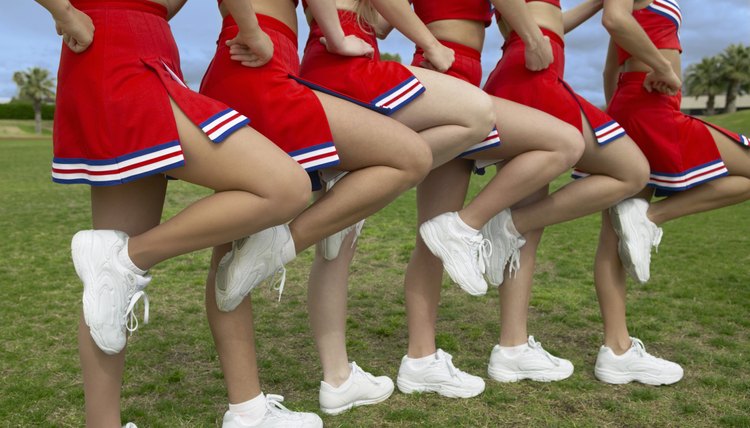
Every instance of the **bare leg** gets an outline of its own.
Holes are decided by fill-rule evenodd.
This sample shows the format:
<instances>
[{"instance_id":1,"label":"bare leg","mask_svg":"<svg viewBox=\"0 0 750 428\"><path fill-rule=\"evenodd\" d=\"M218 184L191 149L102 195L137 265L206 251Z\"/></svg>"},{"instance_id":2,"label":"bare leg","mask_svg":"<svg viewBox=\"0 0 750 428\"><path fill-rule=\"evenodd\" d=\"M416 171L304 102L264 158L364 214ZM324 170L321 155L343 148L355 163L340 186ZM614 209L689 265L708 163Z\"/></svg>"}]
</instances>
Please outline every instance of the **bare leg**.
<instances>
[{"instance_id":1,"label":"bare leg","mask_svg":"<svg viewBox=\"0 0 750 428\"><path fill-rule=\"evenodd\" d=\"M432 157L429 150L417 134L395 121L342 100L323 94L317 93L326 112L341 160L339 168L350 172L337 183L333 188L290 223L291 232L298 253L324 238L349 226L381 209L406 190L420 182L430 169ZM367 129L360 126L363 122L368 124Z\"/></svg>"},{"instance_id":2,"label":"bare leg","mask_svg":"<svg viewBox=\"0 0 750 428\"><path fill-rule=\"evenodd\" d=\"M662 224L670 220L688 215L720 208L739 203L750 199L750 151L741 147L713 128L709 128L730 174L729 176L710 181L694 188L677 194L651 204L648 213L649 218L657 224Z\"/></svg>"},{"instance_id":3,"label":"bare leg","mask_svg":"<svg viewBox=\"0 0 750 428\"><path fill-rule=\"evenodd\" d=\"M423 94L400 110L394 113L392 117L420 134L431 148L433 157L433 168L448 162L471 146L484 140L493 128L495 120L489 96L478 88L468 83L440 73L416 67L408 67L427 89Z\"/></svg>"},{"instance_id":4,"label":"bare leg","mask_svg":"<svg viewBox=\"0 0 750 428\"><path fill-rule=\"evenodd\" d=\"M545 113L525 106L495 97L491 97L494 103L497 126L502 143L499 147L478 152L476 157L486 159L509 159L491 180L482 190L459 214L464 222L475 229L479 229L500 211L509 207L547 184L576 163L582 155L584 146L582 137L576 128Z\"/></svg>"},{"instance_id":5,"label":"bare leg","mask_svg":"<svg viewBox=\"0 0 750 428\"><path fill-rule=\"evenodd\" d=\"M441 261L431 253L422 240L419 234L417 234L416 246L406 269L405 280L405 294L409 339L407 355L412 358L419 358L436 352L435 335L436 321L443 275L443 269ZM469 165L466 161L456 160L434 170L417 188L418 225L444 212L455 211L461 208L465 199L470 175Z\"/></svg>"},{"instance_id":6,"label":"bare leg","mask_svg":"<svg viewBox=\"0 0 750 428\"><path fill-rule=\"evenodd\" d=\"M645 187L648 176L648 162L632 140L626 136L602 147L598 146L588 123L583 117L584 128L585 150L577 166L592 175L573 181L543 200L515 211L512 214L516 229L521 233L581 217L604 209L635 193Z\"/></svg>"},{"instance_id":7,"label":"bare leg","mask_svg":"<svg viewBox=\"0 0 750 428\"><path fill-rule=\"evenodd\" d=\"M355 233L351 232L343 242L339 255L336 259L330 261L323 258L321 249L317 246L308 281L308 309L311 326L320 358L323 371L323 380L332 386L337 387L347 380L351 372L346 347L346 327L348 284L349 268L357 247L352 247L352 243Z\"/></svg>"},{"instance_id":8,"label":"bare leg","mask_svg":"<svg viewBox=\"0 0 750 428\"><path fill-rule=\"evenodd\" d=\"M536 252L543 233L543 229L525 233L526 243L521 249L521 260L520 269L513 275L509 275L506 270L504 281L499 288L500 312L500 332L499 345L507 347L515 346L527 343L528 337L527 324L528 312L536 260ZM519 203L518 207L527 205L546 197L548 190L546 186Z\"/></svg>"}]
</instances>

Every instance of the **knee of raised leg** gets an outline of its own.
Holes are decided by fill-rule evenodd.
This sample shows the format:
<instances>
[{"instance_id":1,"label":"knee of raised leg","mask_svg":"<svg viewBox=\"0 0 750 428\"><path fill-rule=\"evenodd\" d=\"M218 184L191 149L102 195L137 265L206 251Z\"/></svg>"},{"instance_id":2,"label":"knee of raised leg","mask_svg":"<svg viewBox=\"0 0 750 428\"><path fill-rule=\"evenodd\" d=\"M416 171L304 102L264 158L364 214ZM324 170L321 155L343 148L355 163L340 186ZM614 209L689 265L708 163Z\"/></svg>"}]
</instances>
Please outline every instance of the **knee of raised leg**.
<instances>
[{"instance_id":1,"label":"knee of raised leg","mask_svg":"<svg viewBox=\"0 0 750 428\"><path fill-rule=\"evenodd\" d=\"M637 161L633 161L631 167L629 168L630 174L628 181L631 185L631 190L638 192L647 186L649 180L650 172L649 164L645 157L640 156Z\"/></svg>"},{"instance_id":2,"label":"knee of raised leg","mask_svg":"<svg viewBox=\"0 0 750 428\"><path fill-rule=\"evenodd\" d=\"M433 162L432 151L425 141L420 141L419 144L414 144L410 154L408 169L410 178L410 187L411 187L421 182L427 174L431 171Z\"/></svg>"},{"instance_id":3,"label":"knee of raised leg","mask_svg":"<svg viewBox=\"0 0 750 428\"><path fill-rule=\"evenodd\" d=\"M301 168L296 169L284 176L280 181L273 197L274 201L274 210L281 216L290 219L294 217L304 210L309 203L311 196L311 186L308 174Z\"/></svg>"},{"instance_id":4,"label":"knee of raised leg","mask_svg":"<svg viewBox=\"0 0 750 428\"><path fill-rule=\"evenodd\" d=\"M496 119L494 109L494 104L490 96L482 92L481 96L477 97L477 101L473 104L476 110L474 114L475 121L474 126L478 131L481 137L485 137L495 125Z\"/></svg>"},{"instance_id":5,"label":"knee of raised leg","mask_svg":"<svg viewBox=\"0 0 750 428\"><path fill-rule=\"evenodd\" d=\"M569 166L573 166L579 161L583 154L585 149L585 144L583 136L575 127L566 124L561 133L560 142L560 149L565 159L565 161Z\"/></svg>"}]
</instances>

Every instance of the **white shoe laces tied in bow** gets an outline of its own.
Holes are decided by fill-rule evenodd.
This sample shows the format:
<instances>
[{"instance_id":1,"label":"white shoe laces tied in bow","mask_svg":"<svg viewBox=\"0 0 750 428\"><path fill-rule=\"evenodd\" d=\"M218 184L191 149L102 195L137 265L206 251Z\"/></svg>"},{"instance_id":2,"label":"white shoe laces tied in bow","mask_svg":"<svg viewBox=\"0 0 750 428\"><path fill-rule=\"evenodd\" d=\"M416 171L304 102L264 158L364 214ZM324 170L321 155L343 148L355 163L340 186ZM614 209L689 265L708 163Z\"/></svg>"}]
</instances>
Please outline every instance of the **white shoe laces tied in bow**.
<instances>
[{"instance_id":1,"label":"white shoe laces tied in bow","mask_svg":"<svg viewBox=\"0 0 750 428\"><path fill-rule=\"evenodd\" d=\"M465 238L471 249L472 257L477 260L477 264L482 274L486 273L486 265L485 260L491 256L493 251L491 241L485 238L480 234L469 238Z\"/></svg>"},{"instance_id":2,"label":"white shoe laces tied in bow","mask_svg":"<svg viewBox=\"0 0 750 428\"><path fill-rule=\"evenodd\" d=\"M551 362L556 366L560 366L560 360L552 355L543 348L541 343L536 341L533 336L530 336L528 342L528 346L540 354L543 355Z\"/></svg>"},{"instance_id":3,"label":"white shoe laces tied in bow","mask_svg":"<svg viewBox=\"0 0 750 428\"><path fill-rule=\"evenodd\" d=\"M354 377L355 374L358 373L365 376L370 382L374 384L379 385L380 383L373 375L361 369L356 363L357 362L351 362L351 373L350 377Z\"/></svg>"},{"instance_id":4,"label":"white shoe laces tied in bow","mask_svg":"<svg viewBox=\"0 0 750 428\"><path fill-rule=\"evenodd\" d=\"M265 394L266 402L266 406L269 411L273 413L291 413L293 412L280 403L284 401L284 396L273 394Z\"/></svg>"},{"instance_id":5,"label":"white shoe laces tied in bow","mask_svg":"<svg viewBox=\"0 0 750 428\"><path fill-rule=\"evenodd\" d=\"M452 362L452 355L445 352L440 348L436 353L436 360L441 360L445 361L446 366L451 376L452 377L457 378L461 372L461 371L454 366Z\"/></svg>"},{"instance_id":6,"label":"white shoe laces tied in bow","mask_svg":"<svg viewBox=\"0 0 750 428\"><path fill-rule=\"evenodd\" d=\"M642 357L647 354L645 348L645 346L640 339L631 337L632 345L631 347L637 352L640 357Z\"/></svg>"},{"instance_id":7,"label":"white shoe laces tied in bow","mask_svg":"<svg viewBox=\"0 0 750 428\"><path fill-rule=\"evenodd\" d=\"M286 269L283 265L274 272L272 279L272 288L274 291L278 291L278 301L280 302L282 294L284 289L286 277Z\"/></svg>"},{"instance_id":8,"label":"white shoe laces tied in bow","mask_svg":"<svg viewBox=\"0 0 750 428\"><path fill-rule=\"evenodd\" d=\"M148 324L149 320L149 300L146 292L142 290L133 294L131 298L125 315L126 319L126 328L130 335L138 329L139 325L138 319L135 313L135 308L139 300L143 299L144 305L144 315L143 320L144 324Z\"/></svg>"}]
</instances>

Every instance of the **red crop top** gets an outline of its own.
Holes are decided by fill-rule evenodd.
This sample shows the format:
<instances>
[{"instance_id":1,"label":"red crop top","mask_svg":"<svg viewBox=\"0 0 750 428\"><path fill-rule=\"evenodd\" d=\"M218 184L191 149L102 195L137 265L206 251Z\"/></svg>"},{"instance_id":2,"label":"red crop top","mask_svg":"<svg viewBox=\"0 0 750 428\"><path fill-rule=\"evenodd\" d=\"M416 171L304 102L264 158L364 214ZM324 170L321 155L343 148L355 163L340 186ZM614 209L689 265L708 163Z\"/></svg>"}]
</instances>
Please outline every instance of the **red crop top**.
<instances>
[{"instance_id":1,"label":"red crop top","mask_svg":"<svg viewBox=\"0 0 750 428\"><path fill-rule=\"evenodd\" d=\"M541 2L550 4L558 8L561 8L561 4L560 0L525 0L526 3L535 2ZM502 17L499 11L496 10L495 13L497 20L499 21Z\"/></svg>"},{"instance_id":2,"label":"red crop top","mask_svg":"<svg viewBox=\"0 0 750 428\"><path fill-rule=\"evenodd\" d=\"M649 38L658 49L675 49L682 52L679 36L679 31L682 20L681 12L677 0L654 0L650 5L645 8L633 11L633 16L645 31ZM633 55L618 46L617 45L618 63L621 65Z\"/></svg>"},{"instance_id":3,"label":"red crop top","mask_svg":"<svg viewBox=\"0 0 750 428\"><path fill-rule=\"evenodd\" d=\"M416 15L426 24L436 21L448 19L460 19L483 22L487 26L491 25L492 15L492 5L489 0L414 0L412 1Z\"/></svg>"},{"instance_id":4,"label":"red crop top","mask_svg":"<svg viewBox=\"0 0 750 428\"><path fill-rule=\"evenodd\" d=\"M292 0L295 5L295 7L299 4L299 0ZM221 4L223 0L218 0L218 4L220 5Z\"/></svg>"}]
</instances>

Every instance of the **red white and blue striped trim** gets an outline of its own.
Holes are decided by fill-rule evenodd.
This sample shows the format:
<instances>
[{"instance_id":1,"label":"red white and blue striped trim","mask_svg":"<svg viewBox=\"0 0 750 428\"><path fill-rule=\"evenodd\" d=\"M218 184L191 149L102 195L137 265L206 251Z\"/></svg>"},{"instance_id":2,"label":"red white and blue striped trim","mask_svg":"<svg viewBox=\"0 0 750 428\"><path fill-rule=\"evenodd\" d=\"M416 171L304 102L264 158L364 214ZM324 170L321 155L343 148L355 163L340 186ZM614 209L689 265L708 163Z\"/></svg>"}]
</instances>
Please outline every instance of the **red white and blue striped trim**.
<instances>
[{"instance_id":1,"label":"red white and blue striped trim","mask_svg":"<svg viewBox=\"0 0 750 428\"><path fill-rule=\"evenodd\" d=\"M223 141L236 130L248 124L249 119L233 109L229 108L212 116L208 119L199 125L203 132L215 143L219 143Z\"/></svg>"},{"instance_id":2,"label":"red white and blue striped trim","mask_svg":"<svg viewBox=\"0 0 750 428\"><path fill-rule=\"evenodd\" d=\"M680 8L676 0L655 0L646 8L653 12L664 16L674 23L678 30L680 29L682 21L682 17Z\"/></svg>"},{"instance_id":3,"label":"red white and blue striped trim","mask_svg":"<svg viewBox=\"0 0 750 428\"><path fill-rule=\"evenodd\" d=\"M140 178L183 166L185 163L183 153L178 140L112 159L96 160L77 158L54 158L52 166L52 178L54 182L66 184L113 185L129 182Z\"/></svg>"},{"instance_id":4,"label":"red white and blue striped trim","mask_svg":"<svg viewBox=\"0 0 750 428\"><path fill-rule=\"evenodd\" d=\"M497 128L493 128L489 135L481 142L470 147L465 151L458 156L460 157L464 157L473 153L499 146L501 143L498 133Z\"/></svg>"},{"instance_id":5,"label":"red white and blue striped trim","mask_svg":"<svg viewBox=\"0 0 750 428\"><path fill-rule=\"evenodd\" d=\"M613 141L625 135L626 135L625 130L615 121L610 121L594 129L595 136L599 145L604 145Z\"/></svg>"},{"instance_id":6,"label":"red white and blue striped trim","mask_svg":"<svg viewBox=\"0 0 750 428\"><path fill-rule=\"evenodd\" d=\"M385 112L385 114L389 115L401 108L407 104L425 91L424 87L416 77L412 76L399 84L394 88L372 100L371 103L378 109Z\"/></svg>"},{"instance_id":7,"label":"red white and blue striped trim","mask_svg":"<svg viewBox=\"0 0 750 428\"><path fill-rule=\"evenodd\" d=\"M321 144L287 153L307 171L311 171L331 167L339 164L340 160L336 148L332 142L330 142Z\"/></svg>"},{"instance_id":8,"label":"red white and blue striped trim","mask_svg":"<svg viewBox=\"0 0 750 428\"><path fill-rule=\"evenodd\" d=\"M746 136L742 134L738 134L739 136L739 141L742 145L746 147L750 147L750 139Z\"/></svg>"},{"instance_id":9,"label":"red white and blue striped trim","mask_svg":"<svg viewBox=\"0 0 750 428\"><path fill-rule=\"evenodd\" d=\"M668 191L683 191L716 178L723 176L728 175L728 171L723 161L720 159L691 169L681 173L673 174L660 173L651 171L649 185Z\"/></svg>"}]
</instances>

